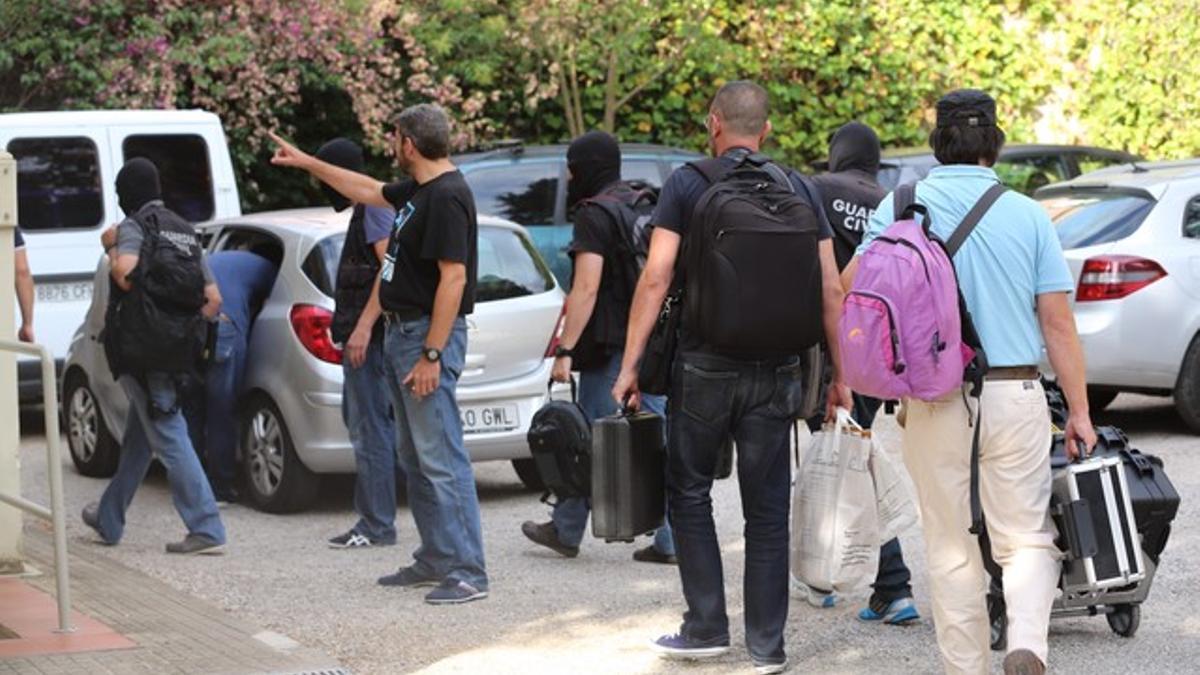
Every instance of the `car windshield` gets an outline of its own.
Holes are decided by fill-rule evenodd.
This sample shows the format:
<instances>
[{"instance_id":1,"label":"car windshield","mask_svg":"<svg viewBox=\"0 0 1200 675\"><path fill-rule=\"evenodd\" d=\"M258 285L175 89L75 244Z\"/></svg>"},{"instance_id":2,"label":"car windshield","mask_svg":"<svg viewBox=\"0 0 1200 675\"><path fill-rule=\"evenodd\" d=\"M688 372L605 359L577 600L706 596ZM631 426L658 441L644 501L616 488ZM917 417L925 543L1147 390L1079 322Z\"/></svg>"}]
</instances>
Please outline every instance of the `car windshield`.
<instances>
[{"instance_id":1,"label":"car windshield","mask_svg":"<svg viewBox=\"0 0 1200 675\"><path fill-rule=\"evenodd\" d=\"M1055 225L1063 248L1067 250L1108 243L1123 239L1135 233L1156 203L1147 195L1108 191L1095 191L1086 193L1057 194L1040 197L1039 202L1046 209Z\"/></svg>"},{"instance_id":2,"label":"car windshield","mask_svg":"<svg viewBox=\"0 0 1200 675\"><path fill-rule=\"evenodd\" d=\"M481 226L478 237L478 266L476 296L477 303L528 296L549 291L554 288L554 280L548 269L526 238L517 232L506 228ZM345 238L344 234L335 234L324 238L315 245L303 263L302 270L314 285L326 295L333 297L336 285L337 268Z\"/></svg>"}]
</instances>

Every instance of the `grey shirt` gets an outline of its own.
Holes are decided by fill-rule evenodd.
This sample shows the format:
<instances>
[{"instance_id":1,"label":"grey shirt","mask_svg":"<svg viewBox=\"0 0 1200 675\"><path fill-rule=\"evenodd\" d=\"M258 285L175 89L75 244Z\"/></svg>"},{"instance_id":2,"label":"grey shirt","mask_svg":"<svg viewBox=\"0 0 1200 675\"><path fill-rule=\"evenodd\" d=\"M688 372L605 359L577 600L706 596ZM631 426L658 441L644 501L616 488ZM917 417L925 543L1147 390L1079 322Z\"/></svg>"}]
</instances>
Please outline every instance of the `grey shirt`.
<instances>
[{"instance_id":1,"label":"grey shirt","mask_svg":"<svg viewBox=\"0 0 1200 675\"><path fill-rule=\"evenodd\" d=\"M142 226L132 217L127 217L118 226L116 250L118 255L139 255L145 236ZM206 284L212 284L216 282L209 265L206 254L202 254L201 264ZM153 200L145 204L142 209L155 205L160 206L164 203L160 200Z\"/></svg>"}]
</instances>

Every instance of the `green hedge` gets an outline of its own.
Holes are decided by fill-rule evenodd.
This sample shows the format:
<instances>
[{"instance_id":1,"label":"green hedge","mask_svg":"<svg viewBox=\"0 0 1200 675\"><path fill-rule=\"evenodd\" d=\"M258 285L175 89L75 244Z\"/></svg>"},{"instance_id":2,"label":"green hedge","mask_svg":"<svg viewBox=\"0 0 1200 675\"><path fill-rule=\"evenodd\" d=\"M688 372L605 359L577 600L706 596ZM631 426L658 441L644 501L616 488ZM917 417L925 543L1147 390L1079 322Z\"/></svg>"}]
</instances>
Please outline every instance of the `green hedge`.
<instances>
[{"instance_id":1,"label":"green hedge","mask_svg":"<svg viewBox=\"0 0 1200 675\"><path fill-rule=\"evenodd\" d=\"M1200 15L1193 0L1005 0L841 0L746 3L735 0L346 0L250 0L238 2L167 0L10 0L0 6L0 106L7 110L101 107L205 107L222 115L233 149L246 209L302 204L316 197L310 182L267 165L263 131L278 127L308 147L336 134L361 139L376 151L375 171L387 172L387 122L394 109L430 99L450 108L458 122L460 148L508 136L535 142L562 142L582 128L610 127L623 139L703 148L705 107L715 88L728 79L755 78L772 92L773 150L797 166L822 156L829 132L854 117L875 126L887 146L923 145L937 96L951 88L973 85L993 92L1011 141L1089 143L1133 151L1153 158L1192 156L1200 151L1200 58Z\"/></svg>"}]
</instances>

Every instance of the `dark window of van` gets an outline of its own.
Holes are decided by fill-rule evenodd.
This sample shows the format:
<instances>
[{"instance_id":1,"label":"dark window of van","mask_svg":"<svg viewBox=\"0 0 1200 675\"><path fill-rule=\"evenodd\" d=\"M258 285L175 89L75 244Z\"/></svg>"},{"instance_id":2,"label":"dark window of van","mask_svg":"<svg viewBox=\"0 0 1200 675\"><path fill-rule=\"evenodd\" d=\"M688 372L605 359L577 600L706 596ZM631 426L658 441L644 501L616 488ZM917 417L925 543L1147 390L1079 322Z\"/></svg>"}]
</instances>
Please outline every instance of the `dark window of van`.
<instances>
[{"instance_id":1,"label":"dark window of van","mask_svg":"<svg viewBox=\"0 0 1200 675\"><path fill-rule=\"evenodd\" d=\"M104 215L103 199L97 147L91 139L84 137L51 137L47 138L17 138L10 141L6 149L17 159L18 175L18 217L21 228L26 231L33 231L94 228L102 223Z\"/></svg>"},{"instance_id":2,"label":"dark window of van","mask_svg":"<svg viewBox=\"0 0 1200 675\"><path fill-rule=\"evenodd\" d=\"M210 219L214 213L214 196L207 145L201 136L192 134L164 134L160 135L131 135L124 140L122 148L125 161L139 157L144 157L154 163L159 171L165 205L187 220L195 222Z\"/></svg>"}]
</instances>

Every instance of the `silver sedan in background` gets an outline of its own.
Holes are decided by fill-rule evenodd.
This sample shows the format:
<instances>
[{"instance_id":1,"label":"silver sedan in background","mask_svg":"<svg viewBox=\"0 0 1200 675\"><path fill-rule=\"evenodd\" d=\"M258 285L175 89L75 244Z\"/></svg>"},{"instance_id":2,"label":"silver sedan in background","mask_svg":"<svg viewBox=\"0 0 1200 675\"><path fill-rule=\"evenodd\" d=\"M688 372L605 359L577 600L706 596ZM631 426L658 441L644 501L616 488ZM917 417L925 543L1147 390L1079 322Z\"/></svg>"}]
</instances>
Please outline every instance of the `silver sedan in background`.
<instances>
[{"instance_id":1,"label":"silver sedan in background","mask_svg":"<svg viewBox=\"0 0 1200 675\"><path fill-rule=\"evenodd\" d=\"M318 495L320 474L354 472L354 456L342 418L342 353L330 336L334 281L349 216L324 207L247 215L200 225L210 251L244 250L261 255L280 267L276 283L252 327L243 389L239 395L240 452L246 496L254 506L270 512L302 511ZM564 296L522 227L493 217L479 216L477 304L468 319L468 354L457 392L468 449L474 461L509 460L528 487L540 489L540 483L525 437L533 414L547 400L553 346L561 327ZM100 260L92 307L73 339L64 370L62 400L72 459L84 475L109 476L116 470L127 402L107 367L100 338L108 294L107 262Z\"/></svg>"}]
</instances>

